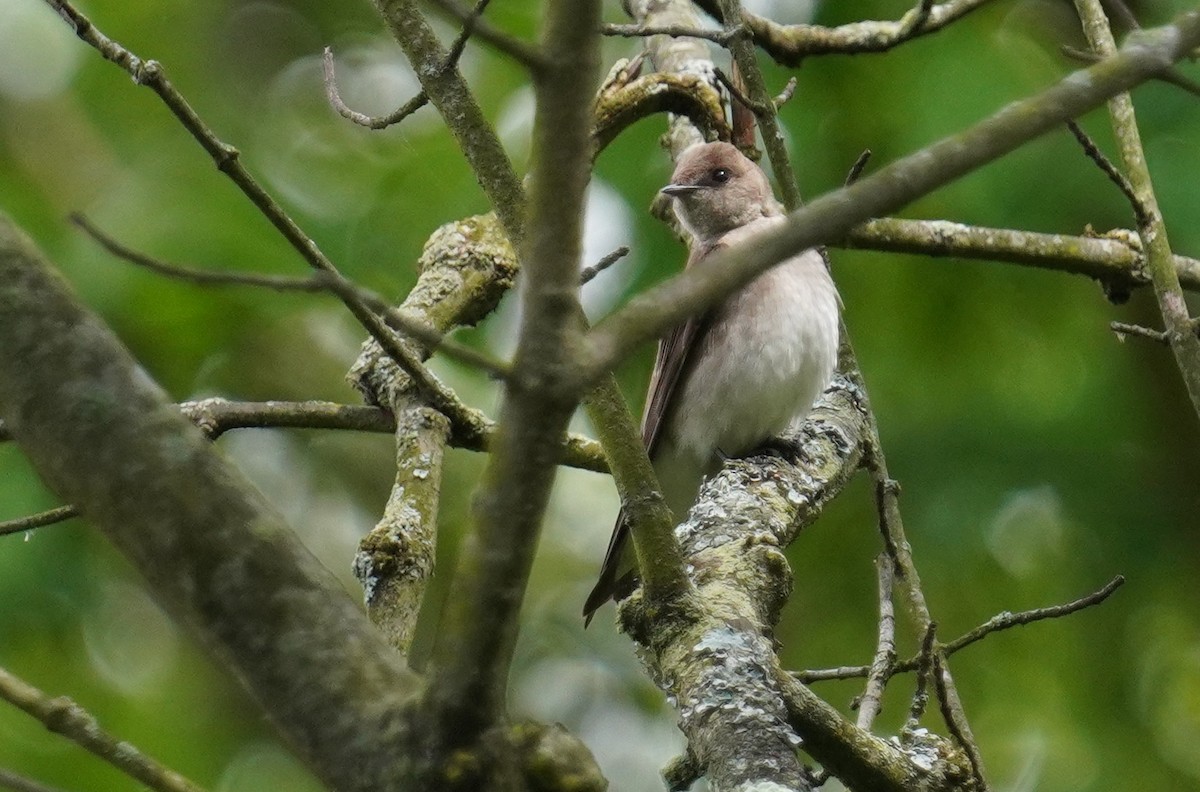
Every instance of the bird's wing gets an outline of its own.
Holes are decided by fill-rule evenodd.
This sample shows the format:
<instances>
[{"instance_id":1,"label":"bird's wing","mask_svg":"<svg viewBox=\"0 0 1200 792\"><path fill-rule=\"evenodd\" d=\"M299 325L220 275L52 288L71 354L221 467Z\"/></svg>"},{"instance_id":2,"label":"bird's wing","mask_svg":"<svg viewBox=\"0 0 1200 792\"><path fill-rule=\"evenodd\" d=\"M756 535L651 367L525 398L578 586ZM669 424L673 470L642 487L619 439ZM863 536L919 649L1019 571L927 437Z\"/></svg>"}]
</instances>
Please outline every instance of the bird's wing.
<instances>
[{"instance_id":1,"label":"bird's wing","mask_svg":"<svg viewBox=\"0 0 1200 792\"><path fill-rule=\"evenodd\" d=\"M669 417L668 412L672 404L674 394L689 355L699 344L707 327L707 315L691 318L669 330L659 341L642 420L642 437L648 454L653 458L663 428ZM616 521L598 581L586 599L583 610L586 628L596 609L633 584L630 574L620 575L622 557L629 530L623 506ZM698 246L690 253L686 268L691 266L722 245Z\"/></svg>"}]
</instances>

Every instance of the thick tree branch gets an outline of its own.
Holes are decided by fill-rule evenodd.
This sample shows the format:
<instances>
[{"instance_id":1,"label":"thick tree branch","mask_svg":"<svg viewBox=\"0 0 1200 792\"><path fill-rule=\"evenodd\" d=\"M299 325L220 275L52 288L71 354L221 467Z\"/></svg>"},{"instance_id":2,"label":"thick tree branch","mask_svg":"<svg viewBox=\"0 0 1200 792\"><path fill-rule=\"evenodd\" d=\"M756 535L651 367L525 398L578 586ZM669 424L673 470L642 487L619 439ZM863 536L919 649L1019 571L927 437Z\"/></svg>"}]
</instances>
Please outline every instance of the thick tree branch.
<instances>
[{"instance_id":1,"label":"thick tree branch","mask_svg":"<svg viewBox=\"0 0 1200 792\"><path fill-rule=\"evenodd\" d=\"M499 431L474 505L476 529L465 547L431 665L430 699L434 745L450 747L470 745L504 714L507 675L517 631L517 614L522 602L542 518L554 478L559 445L581 392L570 374L581 331L578 276L582 231L582 210L591 159L592 98L598 73L599 0L558 0L547 5L541 45L549 66L535 75L537 106L534 124L529 226L521 246L525 274L522 290L524 312L512 378L506 384Z\"/></svg>"},{"instance_id":2,"label":"thick tree branch","mask_svg":"<svg viewBox=\"0 0 1200 792\"><path fill-rule=\"evenodd\" d=\"M649 36L646 44L648 53L656 71L670 79L696 79L708 84L719 99L718 84L708 46L701 38L676 37L672 31ZM639 27L666 31L697 30L701 27L699 15L693 3L679 0L664 2L656 0L632 0L626 5ZM676 158L682 150L695 143L704 142L707 133L704 125L693 125L688 117L680 115L671 118L667 135L672 158ZM724 108L709 117L724 119Z\"/></svg>"},{"instance_id":3,"label":"thick tree branch","mask_svg":"<svg viewBox=\"0 0 1200 792\"><path fill-rule=\"evenodd\" d=\"M41 477L60 497L77 504L90 523L103 531L148 580L155 595L236 671L283 734L325 780L343 791L387 789L406 750L409 733L404 713L417 682L322 565L305 550L255 489L208 447L207 441L178 411L99 321L78 306L32 244L5 220L0 220L0 414Z\"/></svg>"}]
</instances>

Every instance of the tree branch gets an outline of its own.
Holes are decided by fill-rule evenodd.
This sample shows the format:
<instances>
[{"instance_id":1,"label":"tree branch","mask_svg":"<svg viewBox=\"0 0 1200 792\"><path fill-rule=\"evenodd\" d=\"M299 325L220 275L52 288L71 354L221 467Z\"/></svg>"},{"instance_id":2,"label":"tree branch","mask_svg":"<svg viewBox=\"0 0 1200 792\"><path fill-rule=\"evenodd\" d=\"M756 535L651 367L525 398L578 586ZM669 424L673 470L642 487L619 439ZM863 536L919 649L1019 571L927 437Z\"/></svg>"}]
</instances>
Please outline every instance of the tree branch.
<instances>
[{"instance_id":1,"label":"tree branch","mask_svg":"<svg viewBox=\"0 0 1200 792\"><path fill-rule=\"evenodd\" d=\"M570 375L581 332L581 309L578 303L583 201L591 163L592 98L599 67L598 37L593 33L599 22L599 0L559 0L547 4L541 46L549 67L535 74L536 110L533 139L529 226L521 247L525 278L522 292L524 312L512 378L506 384L498 434L476 498L476 529L464 552L434 653L429 694L435 744L449 749L474 744L482 732L503 717L508 672L517 632L517 614L522 602L542 518L554 478L557 450L582 390Z\"/></svg>"},{"instance_id":2,"label":"tree branch","mask_svg":"<svg viewBox=\"0 0 1200 792\"><path fill-rule=\"evenodd\" d=\"M912 39L935 32L983 5L988 0L952 0L934 5L930 0L919 0L916 6L897 21L863 21L831 28L814 25L782 25L767 18L743 11L736 19L750 31L758 45L780 64L797 67L804 58L812 55L884 52ZM728 21L729 17L723 13L722 0L698 0L701 6L721 19Z\"/></svg>"},{"instance_id":3,"label":"tree branch","mask_svg":"<svg viewBox=\"0 0 1200 792\"><path fill-rule=\"evenodd\" d=\"M878 218L854 227L841 241L830 243L836 247L919 254L925 256L998 261L1087 276L1101 283L1108 291L1118 293L1149 284L1142 253L1116 236L1076 236L974 226L941 220L911 220L895 218ZM1200 290L1200 260L1175 255L1173 263L1182 284L1192 290Z\"/></svg>"},{"instance_id":4,"label":"tree branch","mask_svg":"<svg viewBox=\"0 0 1200 792\"><path fill-rule=\"evenodd\" d=\"M58 496L77 505L92 525L103 531L146 578L154 594L238 674L279 729L325 780L343 790L379 790L393 779L410 740L404 713L417 689L416 680L322 565L308 553L256 490L218 456L98 320L78 306L32 244L6 220L0 218L0 414L39 475Z\"/></svg>"},{"instance_id":5,"label":"tree branch","mask_svg":"<svg viewBox=\"0 0 1200 792\"><path fill-rule=\"evenodd\" d=\"M1139 232L1146 254L1147 267L1171 348L1196 414L1200 417L1200 339L1195 332L1175 267L1166 229L1158 204L1142 146L1132 100L1126 91L1110 98L1109 109L1115 135L1120 146L1123 165L1133 191L1133 208L1140 222ZM1110 57L1117 49L1103 9L1098 0L1076 0L1076 9L1083 21L1084 31L1093 50L1103 57ZM1138 32L1131 40L1141 38L1146 32Z\"/></svg>"},{"instance_id":6,"label":"tree branch","mask_svg":"<svg viewBox=\"0 0 1200 792\"><path fill-rule=\"evenodd\" d=\"M64 792L60 788L48 786L34 780L5 769L0 768L0 788L10 789L14 792Z\"/></svg>"},{"instance_id":7,"label":"tree branch","mask_svg":"<svg viewBox=\"0 0 1200 792\"><path fill-rule=\"evenodd\" d=\"M373 0L374 5L405 53L422 88L444 119L467 159L513 245L519 247L524 211L524 196L521 184L498 138L486 119L457 68L441 69L448 55L414 0Z\"/></svg>"},{"instance_id":8,"label":"tree branch","mask_svg":"<svg viewBox=\"0 0 1200 792\"><path fill-rule=\"evenodd\" d=\"M204 792L203 788L140 751L129 743L114 737L104 730L93 716L69 698L63 697L53 698L0 667L0 697L43 723L48 730L62 735L117 768L122 772L157 792ZM0 774L0 785L4 785L4 776ZM30 788L11 785L16 789Z\"/></svg>"},{"instance_id":9,"label":"tree branch","mask_svg":"<svg viewBox=\"0 0 1200 792\"><path fill-rule=\"evenodd\" d=\"M757 118L762 132L762 139L772 165L773 171L781 189L784 206L791 212L801 204L799 188L790 160L782 128L778 121L776 107L766 86L765 81L756 59L756 50L749 35L732 35L739 26L737 20L742 16L741 0L719 0L726 32L732 36L729 47L732 56L746 85L750 101L747 105Z\"/></svg>"}]
</instances>

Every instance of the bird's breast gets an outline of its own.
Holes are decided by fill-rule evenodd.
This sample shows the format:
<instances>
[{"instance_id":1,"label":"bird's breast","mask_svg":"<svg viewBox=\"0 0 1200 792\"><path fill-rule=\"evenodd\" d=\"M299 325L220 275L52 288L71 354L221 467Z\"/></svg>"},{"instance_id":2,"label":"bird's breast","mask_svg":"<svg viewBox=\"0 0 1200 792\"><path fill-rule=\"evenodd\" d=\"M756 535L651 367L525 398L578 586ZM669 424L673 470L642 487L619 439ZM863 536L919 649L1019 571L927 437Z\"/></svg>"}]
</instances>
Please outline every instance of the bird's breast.
<instances>
[{"instance_id":1,"label":"bird's breast","mask_svg":"<svg viewBox=\"0 0 1200 792\"><path fill-rule=\"evenodd\" d=\"M838 296L820 255L810 250L773 268L730 297L715 314L691 360L668 427L673 443L706 461L717 450L729 456L744 454L783 430L794 420L803 418L830 379L836 360L838 337Z\"/></svg>"}]
</instances>

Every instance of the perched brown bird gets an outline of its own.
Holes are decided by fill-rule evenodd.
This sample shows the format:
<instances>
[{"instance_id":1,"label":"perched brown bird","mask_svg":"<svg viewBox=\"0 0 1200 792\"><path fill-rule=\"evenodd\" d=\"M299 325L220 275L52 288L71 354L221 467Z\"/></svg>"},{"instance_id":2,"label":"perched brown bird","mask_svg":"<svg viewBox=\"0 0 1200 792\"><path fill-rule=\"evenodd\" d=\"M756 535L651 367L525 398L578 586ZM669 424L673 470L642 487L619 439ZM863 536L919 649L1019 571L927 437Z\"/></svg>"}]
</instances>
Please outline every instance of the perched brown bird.
<instances>
[{"instance_id":1,"label":"perched brown bird","mask_svg":"<svg viewBox=\"0 0 1200 792\"><path fill-rule=\"evenodd\" d=\"M671 511L681 519L695 501L702 478L718 471L722 458L744 455L804 418L831 378L837 355L840 301L821 254L811 248L776 265L704 315L690 319L669 331L659 344L643 418L643 438ZM675 213L692 236L687 268L722 248L753 243L753 236L784 222L784 210L773 195L766 173L729 143L718 142L692 146L680 156L671 183L661 191L674 198ZM585 625L605 601L623 596L633 587L629 561L622 561L629 529L623 512L618 517L598 581L584 604Z\"/></svg>"}]
</instances>

